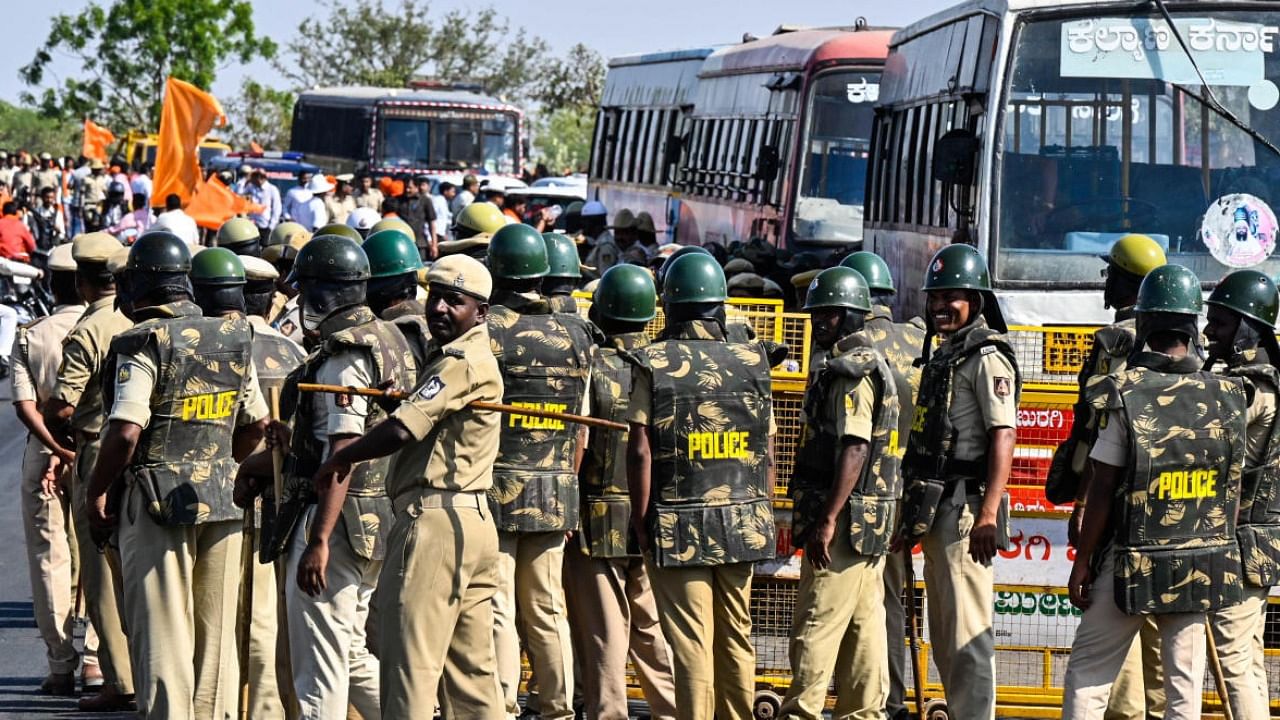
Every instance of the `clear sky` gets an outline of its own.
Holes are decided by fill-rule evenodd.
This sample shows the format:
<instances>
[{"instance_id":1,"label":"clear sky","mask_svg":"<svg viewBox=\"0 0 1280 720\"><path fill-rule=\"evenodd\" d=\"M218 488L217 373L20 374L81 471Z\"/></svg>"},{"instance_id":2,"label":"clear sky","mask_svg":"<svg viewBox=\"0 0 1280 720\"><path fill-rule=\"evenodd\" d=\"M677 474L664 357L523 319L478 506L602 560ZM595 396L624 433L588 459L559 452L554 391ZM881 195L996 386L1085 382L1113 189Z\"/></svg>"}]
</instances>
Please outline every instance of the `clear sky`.
<instances>
[{"instance_id":1,"label":"clear sky","mask_svg":"<svg viewBox=\"0 0 1280 720\"><path fill-rule=\"evenodd\" d=\"M871 25L901 26L954 3L956 0L855 0L851 2L835 0L722 0L715 2L703 0L512 0L492 3L514 23L548 40L557 52L581 41L608 57L632 53L739 41L744 31L764 36L780 24L815 25L851 25L858 16L864 16ZM30 61L48 34L50 19L58 13L75 13L88 5L87 0L10 1L5 3L8 40L0 45L0 98L14 103L25 88L17 74L19 68ZM253 0L257 32L286 41L306 15L325 11L315 0ZM235 92L245 74L272 85L279 75L267 63L259 61L243 67L235 63L223 69L212 90L225 101ZM457 7L483 5L472 0L433 0L431 6L441 12ZM63 77L78 70L76 63L65 61L55 62L49 75ZM399 4L398 0L383 0L388 8Z\"/></svg>"}]
</instances>

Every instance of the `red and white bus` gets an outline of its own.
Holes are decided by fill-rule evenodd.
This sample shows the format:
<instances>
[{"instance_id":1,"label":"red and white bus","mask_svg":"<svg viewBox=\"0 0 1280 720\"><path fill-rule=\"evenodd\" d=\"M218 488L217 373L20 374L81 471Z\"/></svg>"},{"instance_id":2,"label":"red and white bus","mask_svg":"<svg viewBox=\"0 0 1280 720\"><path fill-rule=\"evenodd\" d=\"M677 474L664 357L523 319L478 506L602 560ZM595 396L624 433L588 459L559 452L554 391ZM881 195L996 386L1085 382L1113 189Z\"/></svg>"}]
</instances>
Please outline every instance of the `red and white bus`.
<instances>
[{"instance_id":1,"label":"red and white bus","mask_svg":"<svg viewBox=\"0 0 1280 720\"><path fill-rule=\"evenodd\" d=\"M614 212L622 208L648 211L664 227L668 241L693 244L762 238L794 250L845 245L861 241L866 169L874 107L891 32L858 27L818 29L782 28L767 38L750 38L737 45L630 56L611 60L595 130L588 193Z\"/></svg>"}]
</instances>

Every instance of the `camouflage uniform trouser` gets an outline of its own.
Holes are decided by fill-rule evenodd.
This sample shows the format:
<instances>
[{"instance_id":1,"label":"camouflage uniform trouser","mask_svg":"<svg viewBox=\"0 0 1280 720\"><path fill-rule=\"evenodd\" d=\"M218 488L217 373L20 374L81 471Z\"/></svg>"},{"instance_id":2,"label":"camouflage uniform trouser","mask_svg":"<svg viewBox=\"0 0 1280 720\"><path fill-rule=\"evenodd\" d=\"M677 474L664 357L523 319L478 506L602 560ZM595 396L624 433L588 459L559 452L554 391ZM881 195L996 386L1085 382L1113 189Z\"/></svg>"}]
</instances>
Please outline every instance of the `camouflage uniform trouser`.
<instances>
[{"instance_id":1,"label":"camouflage uniform trouser","mask_svg":"<svg viewBox=\"0 0 1280 720\"><path fill-rule=\"evenodd\" d=\"M704 567L659 568L647 559L646 563L665 637L671 646L675 684L676 716L679 720L710 720L714 718L752 718L755 683L755 651L750 639L751 625L749 602L754 564L746 562Z\"/></svg>"},{"instance_id":2,"label":"camouflage uniform trouser","mask_svg":"<svg viewBox=\"0 0 1280 720\"><path fill-rule=\"evenodd\" d=\"M1113 598L1114 556L1110 549L1088 594L1092 602L1083 615L1073 642L1064 681L1062 719L1067 720L1090 720L1103 717L1112 687L1146 619L1143 615L1129 615L1120 611ZM1162 661L1167 702L1166 718L1200 718L1206 658L1205 613L1178 613L1153 615L1162 637Z\"/></svg>"},{"instance_id":3,"label":"camouflage uniform trouser","mask_svg":"<svg viewBox=\"0 0 1280 720\"><path fill-rule=\"evenodd\" d=\"M1264 635L1268 588L1262 588L1245 585L1244 590L1245 599L1239 603L1210 614L1210 627L1213 633L1233 720L1265 720L1270 717L1264 650Z\"/></svg>"}]
</instances>

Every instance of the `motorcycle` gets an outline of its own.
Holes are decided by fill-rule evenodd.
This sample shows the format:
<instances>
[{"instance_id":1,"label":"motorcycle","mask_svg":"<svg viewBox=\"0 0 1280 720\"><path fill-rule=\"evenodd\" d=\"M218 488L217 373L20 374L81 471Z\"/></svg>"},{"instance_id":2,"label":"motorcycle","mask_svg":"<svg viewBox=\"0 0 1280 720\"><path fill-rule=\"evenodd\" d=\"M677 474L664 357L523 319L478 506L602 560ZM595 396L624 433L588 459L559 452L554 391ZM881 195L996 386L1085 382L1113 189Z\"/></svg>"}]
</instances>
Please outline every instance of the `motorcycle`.
<instances>
[{"instance_id":1,"label":"motorcycle","mask_svg":"<svg viewBox=\"0 0 1280 720\"><path fill-rule=\"evenodd\" d=\"M51 314L53 307L53 297L47 288L40 282L31 278L14 276L3 278L3 293L0 297L0 303L10 307L17 312L19 324L25 324ZM31 265L48 268L48 251L37 249L33 254Z\"/></svg>"}]
</instances>

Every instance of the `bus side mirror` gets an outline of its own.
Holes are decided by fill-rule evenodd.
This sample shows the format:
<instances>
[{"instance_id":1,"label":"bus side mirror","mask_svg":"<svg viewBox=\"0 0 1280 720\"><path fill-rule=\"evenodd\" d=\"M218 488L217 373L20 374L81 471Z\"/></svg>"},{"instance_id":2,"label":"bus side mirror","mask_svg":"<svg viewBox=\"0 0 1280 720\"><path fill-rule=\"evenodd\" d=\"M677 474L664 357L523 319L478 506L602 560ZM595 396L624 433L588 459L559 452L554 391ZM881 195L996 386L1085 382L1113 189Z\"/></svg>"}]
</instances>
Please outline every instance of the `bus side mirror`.
<instances>
[{"instance_id":1,"label":"bus side mirror","mask_svg":"<svg viewBox=\"0 0 1280 720\"><path fill-rule=\"evenodd\" d=\"M779 152L776 146L770 145L761 146L757 159L756 167L753 176L754 179L768 182L776 179L780 168L780 161Z\"/></svg>"},{"instance_id":2,"label":"bus side mirror","mask_svg":"<svg viewBox=\"0 0 1280 720\"><path fill-rule=\"evenodd\" d=\"M936 141L933 152L932 167L933 178L945 185L972 185L975 181L978 139L972 131L964 129L954 129L946 133Z\"/></svg>"}]
</instances>

